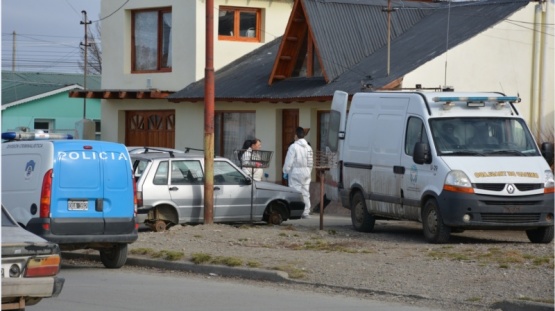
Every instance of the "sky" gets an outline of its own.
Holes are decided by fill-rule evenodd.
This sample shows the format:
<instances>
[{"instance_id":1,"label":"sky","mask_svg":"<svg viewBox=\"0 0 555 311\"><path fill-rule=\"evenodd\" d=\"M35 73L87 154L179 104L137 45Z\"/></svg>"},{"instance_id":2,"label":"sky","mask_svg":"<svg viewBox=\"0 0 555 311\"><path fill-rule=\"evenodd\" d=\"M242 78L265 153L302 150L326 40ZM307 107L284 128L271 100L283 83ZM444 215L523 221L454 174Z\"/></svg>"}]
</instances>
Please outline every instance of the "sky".
<instances>
[{"instance_id":1,"label":"sky","mask_svg":"<svg viewBox=\"0 0 555 311\"><path fill-rule=\"evenodd\" d=\"M84 26L79 23L84 20L83 10L87 11L87 20L93 22L90 26L91 31L95 31L97 22L100 18L100 0L1 0L1 32L2 36L1 45L2 70L12 70L13 62L14 32L15 30L15 71L82 73L78 65L80 58L80 43L84 43Z\"/></svg>"}]
</instances>

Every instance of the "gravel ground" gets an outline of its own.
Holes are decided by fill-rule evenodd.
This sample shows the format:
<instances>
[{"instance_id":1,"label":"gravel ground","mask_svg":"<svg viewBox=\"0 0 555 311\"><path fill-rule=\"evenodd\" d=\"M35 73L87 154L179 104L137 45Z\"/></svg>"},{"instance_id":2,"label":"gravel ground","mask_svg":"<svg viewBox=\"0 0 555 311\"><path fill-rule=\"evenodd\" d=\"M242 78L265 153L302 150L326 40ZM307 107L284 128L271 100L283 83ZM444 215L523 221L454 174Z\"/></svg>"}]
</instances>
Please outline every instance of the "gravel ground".
<instances>
[{"instance_id":1,"label":"gravel ground","mask_svg":"<svg viewBox=\"0 0 555 311\"><path fill-rule=\"evenodd\" d=\"M324 229L319 231L319 218L317 214L310 219L284 222L281 226L270 226L265 224L176 226L165 232L141 231L137 242L130 245L130 256L149 257L160 252L183 254L182 261L190 261L201 254L210 259L224 261L238 261L241 267L254 267L261 269L283 270L289 273L289 277L301 284L286 283L272 286L280 286L368 298L401 302L446 310L475 310L494 309L494 303L509 300L539 301L553 304L554 292L554 244L531 244L523 232L503 231L468 231L458 234L453 234L449 244L436 245L426 243L423 238L420 223L389 221L377 221L374 233L361 233L353 230L348 217L324 215ZM147 249L151 253L144 255L139 254Z\"/></svg>"}]
</instances>

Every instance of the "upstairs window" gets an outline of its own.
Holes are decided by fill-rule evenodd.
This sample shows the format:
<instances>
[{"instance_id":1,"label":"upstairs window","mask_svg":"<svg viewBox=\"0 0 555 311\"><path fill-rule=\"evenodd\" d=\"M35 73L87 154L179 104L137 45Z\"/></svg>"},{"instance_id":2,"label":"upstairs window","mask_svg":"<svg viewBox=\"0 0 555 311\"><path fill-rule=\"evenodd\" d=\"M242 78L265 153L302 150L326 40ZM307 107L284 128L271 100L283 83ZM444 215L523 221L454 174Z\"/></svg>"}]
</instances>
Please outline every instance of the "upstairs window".
<instances>
[{"instance_id":1,"label":"upstairs window","mask_svg":"<svg viewBox=\"0 0 555 311\"><path fill-rule=\"evenodd\" d=\"M260 29L261 29L261 9L249 8L227 7L220 7L219 12L218 35L219 40L259 42L261 41Z\"/></svg>"},{"instance_id":2,"label":"upstairs window","mask_svg":"<svg viewBox=\"0 0 555 311\"><path fill-rule=\"evenodd\" d=\"M132 12L132 72L156 72L160 71L165 72L171 71L172 65L172 43L171 39L172 21L172 17L171 8L161 8L157 9L139 10Z\"/></svg>"}]
</instances>

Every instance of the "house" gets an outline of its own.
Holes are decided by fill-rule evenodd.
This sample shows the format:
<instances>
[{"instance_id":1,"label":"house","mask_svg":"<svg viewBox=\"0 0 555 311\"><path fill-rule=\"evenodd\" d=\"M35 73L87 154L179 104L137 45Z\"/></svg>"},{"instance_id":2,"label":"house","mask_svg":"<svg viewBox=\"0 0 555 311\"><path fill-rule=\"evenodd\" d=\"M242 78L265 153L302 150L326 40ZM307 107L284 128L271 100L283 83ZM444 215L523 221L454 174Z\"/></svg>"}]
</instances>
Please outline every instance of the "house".
<instances>
[{"instance_id":1,"label":"house","mask_svg":"<svg viewBox=\"0 0 555 311\"><path fill-rule=\"evenodd\" d=\"M37 72L24 72L2 71L2 112L1 116L2 132L13 131L18 129L39 130L47 132L60 132L74 134L76 127L75 123L85 118L93 120L96 125L97 139L100 139L100 99L87 99L71 98L67 95L74 89L83 89L84 83L84 75L80 74L49 73ZM99 89L101 76L88 75L87 80L87 88Z\"/></svg>"},{"instance_id":2,"label":"house","mask_svg":"<svg viewBox=\"0 0 555 311\"><path fill-rule=\"evenodd\" d=\"M316 150L323 148L320 138L325 132L332 95L335 90L353 92L386 89L453 86L457 91L495 90L522 97L524 103L520 108L532 124L553 120L553 71L553 47L551 3L501 0L432 2L372 0L342 0L250 1L215 1L215 27L219 32L214 44L216 74L215 91L215 154L231 158L246 137L255 136L263 141L263 149L274 151L274 157L266 171L270 181L281 181L281 164L295 126L309 127L308 139ZM118 10L118 5L103 0L102 15L114 14L103 23L102 39L105 63L101 90L71 93L76 97L102 98L103 138L128 144L144 144L179 148L203 148L204 108L204 4L193 1L136 1ZM142 63L142 58L151 56L140 42L147 41L140 32L150 18L155 19L156 30L149 28L152 33L167 33L168 39L160 38L161 53L154 54L149 66ZM230 13L250 13L256 21L254 38L239 27L224 26ZM280 21L284 22L274 30L268 31Z\"/></svg>"}]
</instances>

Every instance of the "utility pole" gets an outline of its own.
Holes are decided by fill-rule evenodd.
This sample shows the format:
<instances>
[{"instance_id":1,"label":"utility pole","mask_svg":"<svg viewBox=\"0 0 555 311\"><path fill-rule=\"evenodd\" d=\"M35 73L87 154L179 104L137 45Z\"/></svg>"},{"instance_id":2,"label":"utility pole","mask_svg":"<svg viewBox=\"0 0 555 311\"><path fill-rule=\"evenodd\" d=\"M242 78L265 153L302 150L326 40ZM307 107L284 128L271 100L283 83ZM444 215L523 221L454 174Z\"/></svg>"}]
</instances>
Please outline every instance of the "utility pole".
<instances>
[{"instance_id":1,"label":"utility pole","mask_svg":"<svg viewBox=\"0 0 555 311\"><path fill-rule=\"evenodd\" d=\"M87 57L87 53L88 47L91 45L88 43L87 26L92 23L90 22L92 21L87 21L87 12L84 10L80 12L83 14L84 20L79 23L84 26L84 37L85 43L80 43L80 46L84 46L84 87L85 95L83 98L84 111L83 112L83 119L86 119L86 101L87 79L87 65L88 61Z\"/></svg>"},{"instance_id":2,"label":"utility pole","mask_svg":"<svg viewBox=\"0 0 555 311\"><path fill-rule=\"evenodd\" d=\"M204 224L213 224L214 189L214 100L215 102L214 87L213 46L214 21L213 23L214 15L213 10L214 4L214 0L206 0L206 40L205 44L206 48L205 55L206 53L205 82L205 109L204 132L204 149L205 173L204 196Z\"/></svg>"},{"instance_id":3,"label":"utility pole","mask_svg":"<svg viewBox=\"0 0 555 311\"><path fill-rule=\"evenodd\" d=\"M17 32L13 31L13 37L12 54L12 72L15 72L15 68L16 52L16 33Z\"/></svg>"}]
</instances>

